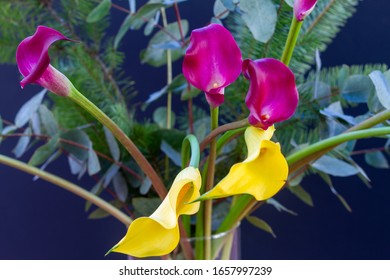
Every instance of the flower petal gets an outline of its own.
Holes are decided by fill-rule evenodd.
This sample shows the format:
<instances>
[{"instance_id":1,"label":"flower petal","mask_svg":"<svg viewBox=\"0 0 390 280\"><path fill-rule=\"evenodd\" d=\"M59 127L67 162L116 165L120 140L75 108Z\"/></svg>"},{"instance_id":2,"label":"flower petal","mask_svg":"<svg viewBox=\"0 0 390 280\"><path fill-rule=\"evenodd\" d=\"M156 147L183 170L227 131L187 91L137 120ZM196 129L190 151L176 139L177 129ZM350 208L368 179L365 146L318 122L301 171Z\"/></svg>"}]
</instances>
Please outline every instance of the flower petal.
<instances>
[{"instance_id":1,"label":"flower petal","mask_svg":"<svg viewBox=\"0 0 390 280\"><path fill-rule=\"evenodd\" d=\"M265 129L277 122L283 121L289 118L293 115L298 104L299 97L295 82L295 77L291 70L281 62L275 59L270 58L266 58L253 61L247 58L243 63L243 72L245 77L250 81L250 85L246 99L246 104L250 111L248 119L251 125Z\"/></svg>"},{"instance_id":2,"label":"flower petal","mask_svg":"<svg viewBox=\"0 0 390 280\"><path fill-rule=\"evenodd\" d=\"M60 72L50 65L50 59L48 52L50 45L59 40L70 40L58 31L45 26L39 26L34 35L31 36L24 39L19 45L16 52L16 59L20 73L25 77L20 83L23 88L26 84L35 83L40 85L59 95L66 95L69 93L70 83L68 79Z\"/></svg>"},{"instance_id":3,"label":"flower petal","mask_svg":"<svg viewBox=\"0 0 390 280\"><path fill-rule=\"evenodd\" d=\"M295 0L294 5L294 14L297 20L299 21L303 21L305 17L309 15L311 13L315 6L317 2L317 0Z\"/></svg>"},{"instance_id":4,"label":"flower petal","mask_svg":"<svg viewBox=\"0 0 390 280\"><path fill-rule=\"evenodd\" d=\"M249 194L255 197L256 200L265 200L275 195L283 186L287 180L288 172L288 166L286 161L281 152L279 144L269 141L268 138L272 137L273 130L265 132L258 128L250 127L245 134L245 138L248 149L248 157L245 161L236 164L232 166L227 176L222 179L212 190L202 196L197 200L202 200L220 198L240 194Z\"/></svg>"},{"instance_id":5,"label":"flower petal","mask_svg":"<svg viewBox=\"0 0 390 280\"><path fill-rule=\"evenodd\" d=\"M220 25L216 24L211 24L202 28L193 30L190 39L190 43L186 52L183 63L183 74L192 85L202 90L206 93L208 101L214 107L219 106L223 101L223 89L237 79L241 72L242 58L241 52L231 33L227 29Z\"/></svg>"},{"instance_id":6,"label":"flower petal","mask_svg":"<svg viewBox=\"0 0 390 280\"><path fill-rule=\"evenodd\" d=\"M199 192L201 185L201 176L199 170L193 167L187 167L177 175L170 189L168 194L161 204L150 217L142 217L137 219L132 222L125 236L111 251L118 252L138 257L160 256L168 254L175 249L178 244L180 238L179 234L178 217L183 214L188 215L196 213L199 208L199 203L188 203L199 196Z\"/></svg>"},{"instance_id":7,"label":"flower petal","mask_svg":"<svg viewBox=\"0 0 390 280\"><path fill-rule=\"evenodd\" d=\"M178 244L180 239L178 226L168 229L167 229L155 220L148 217L142 217L133 221L130 226L126 235L111 251L130 255L140 258L152 256L160 256L168 254L174 250Z\"/></svg>"}]
</instances>

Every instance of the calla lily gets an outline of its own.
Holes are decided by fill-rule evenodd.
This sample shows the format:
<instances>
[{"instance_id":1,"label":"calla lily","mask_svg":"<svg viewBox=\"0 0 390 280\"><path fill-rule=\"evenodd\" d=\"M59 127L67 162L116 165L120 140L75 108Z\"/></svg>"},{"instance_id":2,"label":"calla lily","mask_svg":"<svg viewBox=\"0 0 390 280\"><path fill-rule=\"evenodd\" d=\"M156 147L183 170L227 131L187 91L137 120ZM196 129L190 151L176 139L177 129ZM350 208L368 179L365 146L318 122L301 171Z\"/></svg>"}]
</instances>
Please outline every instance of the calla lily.
<instances>
[{"instance_id":1,"label":"calla lily","mask_svg":"<svg viewBox=\"0 0 390 280\"><path fill-rule=\"evenodd\" d=\"M183 63L183 74L189 83L205 92L208 103L213 107L217 107L223 103L224 99L224 89L238 78L241 72L242 60L241 52L231 33L227 29L220 25L216 24L211 24L203 28L193 30L190 39L190 43L185 55Z\"/></svg>"},{"instance_id":2,"label":"calla lily","mask_svg":"<svg viewBox=\"0 0 390 280\"><path fill-rule=\"evenodd\" d=\"M313 10L317 2L317 0L295 0L293 10L294 8L294 14L298 22L299 21L303 21L305 17L309 15Z\"/></svg>"},{"instance_id":3,"label":"calla lily","mask_svg":"<svg viewBox=\"0 0 390 280\"><path fill-rule=\"evenodd\" d=\"M240 163L234 164L231 168L227 176L222 179L214 188L200 197L196 201L219 198L241 194L251 194L257 201L269 199L280 190L287 180L288 172L288 166L286 161L280 150L280 145L271 141L270 140L275 130L273 126L265 130L250 126L245 130L245 139L248 151L247 159Z\"/></svg>"},{"instance_id":4,"label":"calla lily","mask_svg":"<svg viewBox=\"0 0 390 280\"><path fill-rule=\"evenodd\" d=\"M179 234L178 217L181 215L191 215L196 213L199 208L199 203L188 203L198 197L201 184L201 176L199 170L193 167L187 167L180 172L175 179L170 189L168 194L162 203L150 217L142 217L135 220L131 223L125 236L120 242L111 249L112 252L118 252L137 257L141 257L160 256L168 254L174 250L178 244L180 238Z\"/></svg>"},{"instance_id":5,"label":"calla lily","mask_svg":"<svg viewBox=\"0 0 390 280\"><path fill-rule=\"evenodd\" d=\"M50 59L48 52L50 45L59 40L70 40L58 31L45 26L38 26L35 34L24 39L19 45L16 52L16 60L20 72L25 78L20 82L22 89L27 84L33 83L38 84L56 94L62 96L68 96L72 85L68 78L56 69L50 64Z\"/></svg>"},{"instance_id":6,"label":"calla lily","mask_svg":"<svg viewBox=\"0 0 390 280\"><path fill-rule=\"evenodd\" d=\"M246 99L246 104L250 111L248 119L251 125L265 129L277 122L283 121L289 118L293 115L298 104L299 98L294 75L290 69L281 62L275 59L270 58L266 58L253 61L249 59L244 60L243 65L243 72L245 77L250 81L250 85Z\"/></svg>"}]
</instances>

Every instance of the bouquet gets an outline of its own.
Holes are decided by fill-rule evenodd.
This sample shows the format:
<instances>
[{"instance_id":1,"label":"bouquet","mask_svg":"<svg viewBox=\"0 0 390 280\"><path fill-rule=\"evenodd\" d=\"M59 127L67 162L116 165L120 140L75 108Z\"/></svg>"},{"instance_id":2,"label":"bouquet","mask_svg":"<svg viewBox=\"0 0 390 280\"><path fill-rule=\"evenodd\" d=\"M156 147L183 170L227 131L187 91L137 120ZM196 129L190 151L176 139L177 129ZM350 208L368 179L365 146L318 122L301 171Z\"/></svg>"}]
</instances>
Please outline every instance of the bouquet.
<instances>
[{"instance_id":1,"label":"bouquet","mask_svg":"<svg viewBox=\"0 0 390 280\"><path fill-rule=\"evenodd\" d=\"M86 210L92 219L112 215L128 228L122 239L107 249L107 254L120 253L136 258L189 259L237 259L237 228L244 219L274 236L270 225L252 213L267 203L280 211L294 213L273 197L281 191L289 191L308 206L313 204L310 193L301 186L308 174L318 174L345 207L350 210L348 203L334 188L331 176L358 176L365 184L369 184L368 176L353 158L357 139L377 137L383 140L381 148L364 151L367 164L380 168L387 167L388 120L390 116L390 91L387 68L383 66L321 68L319 51L324 49L352 13L358 1L310 0L283 1L269 0L215 0L211 22L190 31L188 21L181 18L179 6L191 1L150 1L141 4L130 0L127 7L109 0L97 1L34 1L6 3L1 9L2 16L12 17L19 30L5 25L0 30L5 42L18 42L2 48L2 61L13 61L14 56L22 78L20 84L23 88L35 83L44 88L20 108L13 122L2 121L2 138L20 137L12 153L18 158L33 150L28 163L0 154L1 163L31 174L65 189L86 200ZM166 85L140 100L132 79L127 77L123 67L126 54L120 50L124 37L140 29L151 39L139 56L142 63L166 69ZM87 174L97 180L91 190L46 171L59 157L66 157L71 173L80 178ZM126 13L126 17L112 37L106 34L111 8ZM347 108L365 105L365 113L355 116L344 113Z\"/></svg>"}]
</instances>

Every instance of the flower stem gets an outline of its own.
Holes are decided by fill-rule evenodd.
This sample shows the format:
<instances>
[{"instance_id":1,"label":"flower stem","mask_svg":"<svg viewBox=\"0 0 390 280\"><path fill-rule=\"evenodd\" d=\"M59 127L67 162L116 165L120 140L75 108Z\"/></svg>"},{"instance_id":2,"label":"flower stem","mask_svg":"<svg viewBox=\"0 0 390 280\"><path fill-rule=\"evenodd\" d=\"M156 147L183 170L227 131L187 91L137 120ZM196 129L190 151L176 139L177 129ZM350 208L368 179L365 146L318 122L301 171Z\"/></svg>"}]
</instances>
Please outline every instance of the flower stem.
<instances>
[{"instance_id":1,"label":"flower stem","mask_svg":"<svg viewBox=\"0 0 390 280\"><path fill-rule=\"evenodd\" d=\"M75 102L87 111L93 116L101 123L109 129L117 139L127 150L139 166L143 171L150 179L155 190L161 199L162 199L166 196L167 192L163 182L159 176L148 161L133 142L112 120L103 112L76 89L73 86L70 94L69 98Z\"/></svg>"},{"instance_id":2,"label":"flower stem","mask_svg":"<svg viewBox=\"0 0 390 280\"><path fill-rule=\"evenodd\" d=\"M207 200L204 205L205 209L204 234L205 238L205 259L210 259L211 255L211 239L209 238L211 235L212 210L212 200ZM210 149L209 154L207 174L205 188L205 193L211 190L214 184L215 165L216 159L217 146L217 142L214 137L210 142ZM217 129L218 125L218 121L219 107L214 108L210 107L211 121L211 130Z\"/></svg>"},{"instance_id":3,"label":"flower stem","mask_svg":"<svg viewBox=\"0 0 390 280\"><path fill-rule=\"evenodd\" d=\"M0 163L39 177L44 180L54 184L94 204L98 207L110 214L125 225L125 226L129 226L132 221L132 219L124 213L115 207L99 197L72 183L62 178L25 163L8 157L0 154Z\"/></svg>"},{"instance_id":4,"label":"flower stem","mask_svg":"<svg viewBox=\"0 0 390 280\"><path fill-rule=\"evenodd\" d=\"M218 127L210 132L204 139L201 143L200 146L200 150L203 151L210 142L219 135L227 131L237 131L241 130L245 128L249 125L248 120L249 119L244 119L239 121L228 123Z\"/></svg>"},{"instance_id":5,"label":"flower stem","mask_svg":"<svg viewBox=\"0 0 390 280\"><path fill-rule=\"evenodd\" d=\"M171 129L172 123L172 91L168 89L167 93L167 97L166 118L166 127L167 129ZM171 85L172 81L172 54L170 49L167 49L166 52L167 60L166 58L167 64L167 68L166 66L167 74L167 84L168 88ZM165 169L164 176L166 181L170 180L169 179L169 169L170 161L169 163L169 158L166 154L165 159ZM168 25L166 13L165 8L161 8L161 12L164 29L166 29Z\"/></svg>"},{"instance_id":6,"label":"flower stem","mask_svg":"<svg viewBox=\"0 0 390 280\"><path fill-rule=\"evenodd\" d=\"M303 21L297 21L297 19L293 16L287 40L281 57L281 61L286 65L289 65L297 40Z\"/></svg>"},{"instance_id":7,"label":"flower stem","mask_svg":"<svg viewBox=\"0 0 390 280\"><path fill-rule=\"evenodd\" d=\"M353 140L364 138L383 136L389 134L390 134L390 127L383 127L381 128L373 128L356 131L349 132L345 133L320 141L298 151L287 157L286 159L289 165L291 165L305 158L311 157L316 155L316 153L320 152L329 148L332 148L342 143Z\"/></svg>"}]
</instances>

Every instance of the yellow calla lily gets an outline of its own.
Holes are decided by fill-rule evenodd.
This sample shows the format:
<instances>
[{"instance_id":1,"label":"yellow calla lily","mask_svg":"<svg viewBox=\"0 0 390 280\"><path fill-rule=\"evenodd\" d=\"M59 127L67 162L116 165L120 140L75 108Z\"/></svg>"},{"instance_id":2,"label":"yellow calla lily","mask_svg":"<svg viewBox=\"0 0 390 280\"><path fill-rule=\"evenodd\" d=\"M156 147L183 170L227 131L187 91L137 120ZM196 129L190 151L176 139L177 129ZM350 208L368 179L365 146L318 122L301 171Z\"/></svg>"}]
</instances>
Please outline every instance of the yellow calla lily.
<instances>
[{"instance_id":1,"label":"yellow calla lily","mask_svg":"<svg viewBox=\"0 0 390 280\"><path fill-rule=\"evenodd\" d=\"M248 151L247 159L242 162L233 165L230 170L227 176L222 179L214 188L200 197L195 201L210 199L220 198L240 194L249 194L255 197L256 200L265 200L275 195L280 190L287 180L288 172L288 166L286 161L281 152L280 145L271 141L270 140L275 130L273 126L269 127L266 131L252 126L246 129L245 134L245 139Z\"/></svg>"},{"instance_id":2,"label":"yellow calla lily","mask_svg":"<svg viewBox=\"0 0 390 280\"><path fill-rule=\"evenodd\" d=\"M191 215L196 213L199 209L199 203L188 204L200 195L199 191L201 186L201 176L199 170L193 167L187 167L180 172L176 177L167 195L161 204L151 216L138 218L131 223L125 236L121 241L110 250L110 252L118 252L137 257L163 256L170 253L177 247L180 237L179 233L178 218L181 215Z\"/></svg>"}]
</instances>

